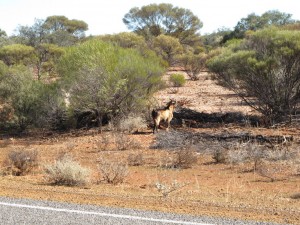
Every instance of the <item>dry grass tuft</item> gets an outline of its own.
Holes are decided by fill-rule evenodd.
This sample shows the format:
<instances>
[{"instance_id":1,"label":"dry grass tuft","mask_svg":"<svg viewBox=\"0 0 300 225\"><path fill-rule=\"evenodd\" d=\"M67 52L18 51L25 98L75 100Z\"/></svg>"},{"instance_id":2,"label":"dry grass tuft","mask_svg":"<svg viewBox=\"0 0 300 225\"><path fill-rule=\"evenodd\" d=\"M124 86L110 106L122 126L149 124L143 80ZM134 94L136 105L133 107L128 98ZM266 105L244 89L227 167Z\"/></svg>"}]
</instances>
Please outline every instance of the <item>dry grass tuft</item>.
<instances>
[{"instance_id":1,"label":"dry grass tuft","mask_svg":"<svg viewBox=\"0 0 300 225\"><path fill-rule=\"evenodd\" d=\"M66 155L64 155L54 162L54 164L45 165L44 170L46 176L46 180L50 183L55 185L76 186L80 186L85 185L88 183L90 174L90 170L86 168L83 167L70 156Z\"/></svg>"}]
</instances>

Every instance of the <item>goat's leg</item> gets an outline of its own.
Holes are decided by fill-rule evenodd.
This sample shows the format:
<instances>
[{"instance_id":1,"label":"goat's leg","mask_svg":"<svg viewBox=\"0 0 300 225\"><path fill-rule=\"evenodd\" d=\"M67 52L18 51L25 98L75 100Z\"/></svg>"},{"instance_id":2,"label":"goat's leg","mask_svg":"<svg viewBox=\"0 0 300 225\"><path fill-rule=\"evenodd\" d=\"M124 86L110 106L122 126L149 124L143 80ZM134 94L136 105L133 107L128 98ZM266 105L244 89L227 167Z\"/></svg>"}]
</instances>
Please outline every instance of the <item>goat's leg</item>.
<instances>
[{"instance_id":1,"label":"goat's leg","mask_svg":"<svg viewBox=\"0 0 300 225\"><path fill-rule=\"evenodd\" d=\"M169 119L167 122L167 126L166 130L169 131L170 126L171 127Z\"/></svg>"},{"instance_id":2,"label":"goat's leg","mask_svg":"<svg viewBox=\"0 0 300 225\"><path fill-rule=\"evenodd\" d=\"M156 120L154 120L153 134L156 132L154 131L158 132L158 130L159 122L158 124Z\"/></svg>"}]
</instances>

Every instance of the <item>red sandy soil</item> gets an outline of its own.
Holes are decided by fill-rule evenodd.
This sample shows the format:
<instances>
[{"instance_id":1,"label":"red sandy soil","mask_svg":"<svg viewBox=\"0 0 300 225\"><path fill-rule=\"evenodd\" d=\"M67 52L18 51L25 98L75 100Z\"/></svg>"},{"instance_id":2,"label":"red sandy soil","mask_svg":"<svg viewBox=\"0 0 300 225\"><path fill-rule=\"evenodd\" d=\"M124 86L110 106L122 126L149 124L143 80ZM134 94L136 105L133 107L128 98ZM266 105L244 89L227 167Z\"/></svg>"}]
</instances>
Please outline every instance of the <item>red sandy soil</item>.
<instances>
[{"instance_id":1,"label":"red sandy soil","mask_svg":"<svg viewBox=\"0 0 300 225\"><path fill-rule=\"evenodd\" d=\"M150 148L156 140L150 129L138 134L128 134L126 138L137 143L129 146L127 150L119 151L115 147L113 142L103 148L103 138L114 135L109 131L99 133L95 130L78 131L62 134L52 133L44 138L42 134L20 138L12 137L3 137L0 141L0 165L4 160L9 152L16 149L37 150L39 157L39 168L24 176L2 175L0 181L0 195L21 198L26 198L101 205L162 211L197 215L221 216L248 220L267 221L283 223L300 224L300 180L299 149L297 154L298 159L272 162L269 167L275 166L279 168L273 183L269 178L250 171L253 165L249 163L234 165L221 163L217 165L210 154L197 153L197 162L189 169L167 169L160 166L163 160L173 155L169 151ZM212 80L209 74L203 73L198 81L192 81L188 80L184 87L176 88L168 88L156 94L158 101L162 105L170 99L183 100L188 104L184 106L200 112L242 112L246 114L255 114L252 109L242 104L235 94L217 85L215 80ZM89 183L82 187L51 186L44 177L43 166L54 161L62 152L71 155L84 166L88 167L93 172ZM106 158L123 161L127 160L128 156L141 154L144 162L139 166L129 166L129 172L123 183L115 185L105 183L99 177L97 166L100 158ZM213 133L246 131L252 134L275 135L294 135L294 142L289 148L298 150L299 132L298 127L284 127L273 129L269 129L257 127L241 127L234 125L223 125L216 128L184 128L190 131ZM164 196L162 192L157 189L157 183L170 187L175 181L181 186Z\"/></svg>"}]
</instances>

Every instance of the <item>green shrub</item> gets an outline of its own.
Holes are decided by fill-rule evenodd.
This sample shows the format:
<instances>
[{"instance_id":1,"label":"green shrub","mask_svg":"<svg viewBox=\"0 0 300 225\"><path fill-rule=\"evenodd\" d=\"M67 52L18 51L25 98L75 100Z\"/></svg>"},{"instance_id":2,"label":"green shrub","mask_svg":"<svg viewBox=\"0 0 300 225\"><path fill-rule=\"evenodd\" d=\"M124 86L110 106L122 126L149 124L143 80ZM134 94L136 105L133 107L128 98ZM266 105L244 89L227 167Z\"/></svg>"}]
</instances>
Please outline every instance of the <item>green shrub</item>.
<instances>
[{"instance_id":1,"label":"green shrub","mask_svg":"<svg viewBox=\"0 0 300 225\"><path fill-rule=\"evenodd\" d=\"M9 121L12 122L19 127L19 131L24 131L28 126L32 125L36 121L39 116L40 104L40 94L43 90L44 85L39 81L35 80L32 73L27 67L23 66L13 66L8 68L8 72L0 76L0 98L4 100L13 110L13 120Z\"/></svg>"},{"instance_id":2,"label":"green shrub","mask_svg":"<svg viewBox=\"0 0 300 225\"><path fill-rule=\"evenodd\" d=\"M89 110L95 112L97 125L101 126L102 119L109 114L114 115L126 114L135 110L139 110L145 106L145 101L160 88L162 84L161 77L164 71L160 64L160 59L155 55L143 57L140 52L134 49L126 49L96 40L92 40L72 47L67 50L65 55L62 57L58 66L59 72L63 78L62 80L66 85L66 90L70 95L70 108L76 110L85 111Z\"/></svg>"},{"instance_id":3,"label":"green shrub","mask_svg":"<svg viewBox=\"0 0 300 225\"><path fill-rule=\"evenodd\" d=\"M172 74L170 77L170 81L173 85L173 86L177 87L181 87L184 86L184 85L186 81L184 75L180 74Z\"/></svg>"},{"instance_id":4,"label":"green shrub","mask_svg":"<svg viewBox=\"0 0 300 225\"><path fill-rule=\"evenodd\" d=\"M208 61L207 65L210 71L215 73L219 83L232 90L246 102L250 106L265 116L267 125L272 125L279 122L291 120L291 116L298 114L299 110L300 82L300 56L300 31L294 31L282 30L275 28L271 28L257 31L253 33L246 38L238 42L233 43L221 50L220 54L214 57Z\"/></svg>"}]
</instances>

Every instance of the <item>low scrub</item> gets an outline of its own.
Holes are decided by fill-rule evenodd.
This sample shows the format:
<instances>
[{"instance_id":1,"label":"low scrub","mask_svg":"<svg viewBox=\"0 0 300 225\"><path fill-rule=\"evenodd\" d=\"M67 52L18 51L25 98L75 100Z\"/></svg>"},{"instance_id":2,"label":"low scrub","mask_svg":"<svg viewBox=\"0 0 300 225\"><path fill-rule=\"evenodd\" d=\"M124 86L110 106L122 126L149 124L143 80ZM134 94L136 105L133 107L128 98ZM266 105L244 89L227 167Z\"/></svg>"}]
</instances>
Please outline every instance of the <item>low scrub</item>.
<instances>
[{"instance_id":1,"label":"low scrub","mask_svg":"<svg viewBox=\"0 0 300 225\"><path fill-rule=\"evenodd\" d=\"M217 148L219 149L215 149L213 152L213 154L212 158L214 159L216 163L224 163L226 162L226 158L227 154L225 150L222 148Z\"/></svg>"},{"instance_id":2,"label":"low scrub","mask_svg":"<svg viewBox=\"0 0 300 225\"><path fill-rule=\"evenodd\" d=\"M190 149L181 149L176 152L177 163L176 167L179 168L184 169L191 168L193 164L195 164L197 161L197 157L194 150Z\"/></svg>"},{"instance_id":3,"label":"low scrub","mask_svg":"<svg viewBox=\"0 0 300 225\"><path fill-rule=\"evenodd\" d=\"M10 174L15 176L19 176L27 174L31 171L38 166L38 155L37 151L31 150L26 150L22 149L20 150L14 150L8 153L8 154L3 164L3 172L5 175Z\"/></svg>"},{"instance_id":4,"label":"low scrub","mask_svg":"<svg viewBox=\"0 0 300 225\"><path fill-rule=\"evenodd\" d=\"M110 133L105 133L101 135L101 139L97 141L97 147L99 150L100 151L110 151L108 150L122 151L132 149L137 149L141 147L141 143L138 141L134 139L127 134L121 132L115 131Z\"/></svg>"},{"instance_id":5,"label":"low scrub","mask_svg":"<svg viewBox=\"0 0 300 225\"><path fill-rule=\"evenodd\" d=\"M128 165L133 166L139 166L143 165L144 162L143 155L142 153L135 154L131 153L133 154L128 155L127 161L128 159Z\"/></svg>"},{"instance_id":6,"label":"low scrub","mask_svg":"<svg viewBox=\"0 0 300 225\"><path fill-rule=\"evenodd\" d=\"M170 183L164 182L159 182L161 181L156 182L155 186L157 190L161 193L162 193L163 197L168 197L170 193L171 193L180 189L186 186L188 184L180 183L176 180L174 180Z\"/></svg>"},{"instance_id":7,"label":"low scrub","mask_svg":"<svg viewBox=\"0 0 300 225\"><path fill-rule=\"evenodd\" d=\"M180 131L173 130L169 132L158 132L155 137L155 142L153 146L152 144L152 148L159 149L180 149L185 148L185 147L190 145L192 141L192 140L189 139L189 133Z\"/></svg>"},{"instance_id":8,"label":"low scrub","mask_svg":"<svg viewBox=\"0 0 300 225\"><path fill-rule=\"evenodd\" d=\"M44 171L46 175L46 180L52 184L58 185L75 186L81 186L86 184L89 180L90 173L89 169L83 167L70 156L66 155L64 156L63 156L52 164L46 165L44 169Z\"/></svg>"},{"instance_id":9,"label":"low scrub","mask_svg":"<svg viewBox=\"0 0 300 225\"><path fill-rule=\"evenodd\" d=\"M121 161L104 159L100 159L99 162L98 166L100 174L106 183L115 184L123 183L124 180L128 174L128 168L127 164Z\"/></svg>"},{"instance_id":10,"label":"low scrub","mask_svg":"<svg viewBox=\"0 0 300 225\"><path fill-rule=\"evenodd\" d=\"M141 143L140 142L135 140L129 136L123 133L119 132L116 132L113 134L114 138L114 143L117 151L120 151L132 149L136 149L140 147L141 145Z\"/></svg>"},{"instance_id":11,"label":"low scrub","mask_svg":"<svg viewBox=\"0 0 300 225\"><path fill-rule=\"evenodd\" d=\"M148 129L147 128L147 123L145 119L140 116L134 115L129 115L129 116L120 120L119 125L119 130L121 131L125 131L129 133L132 133L137 132L140 130Z\"/></svg>"},{"instance_id":12,"label":"low scrub","mask_svg":"<svg viewBox=\"0 0 300 225\"><path fill-rule=\"evenodd\" d=\"M300 193L296 193L292 195L291 194L291 198L296 200L300 200Z\"/></svg>"},{"instance_id":13,"label":"low scrub","mask_svg":"<svg viewBox=\"0 0 300 225\"><path fill-rule=\"evenodd\" d=\"M184 75L180 74L172 74L170 77L170 81L173 85L175 87L180 87L184 86L184 85L186 82Z\"/></svg>"},{"instance_id":14,"label":"low scrub","mask_svg":"<svg viewBox=\"0 0 300 225\"><path fill-rule=\"evenodd\" d=\"M197 157L194 150L193 150L189 148L185 149L182 149L175 151L171 153L166 156L163 156L161 160L161 167L174 169L175 168L180 169L184 169L191 168L197 161Z\"/></svg>"}]
</instances>

